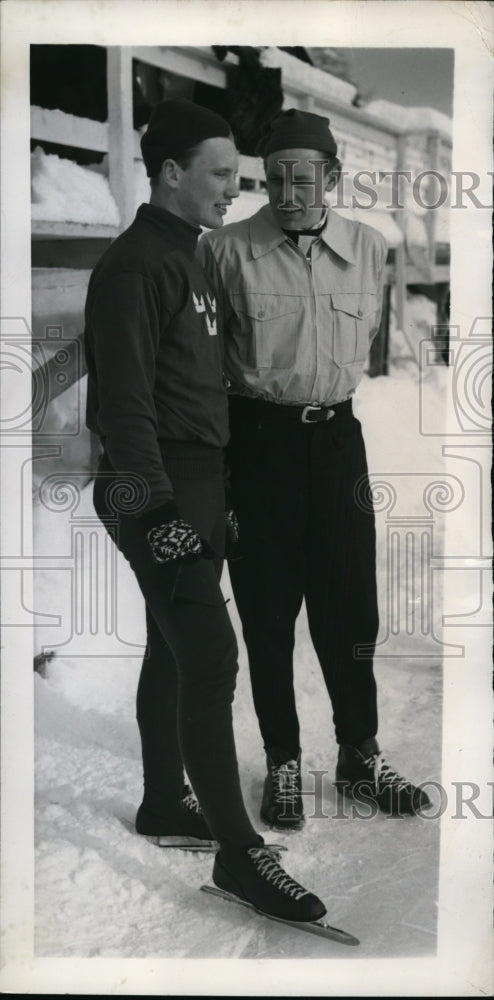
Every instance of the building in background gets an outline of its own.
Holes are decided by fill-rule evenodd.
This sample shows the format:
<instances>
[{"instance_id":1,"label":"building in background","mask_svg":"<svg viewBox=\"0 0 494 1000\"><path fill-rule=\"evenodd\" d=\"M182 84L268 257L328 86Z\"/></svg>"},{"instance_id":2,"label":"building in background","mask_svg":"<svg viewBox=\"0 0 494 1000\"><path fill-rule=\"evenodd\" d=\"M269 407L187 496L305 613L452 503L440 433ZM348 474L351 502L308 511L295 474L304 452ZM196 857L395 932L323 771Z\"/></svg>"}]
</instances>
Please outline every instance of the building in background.
<instances>
[{"instance_id":1,"label":"building in background","mask_svg":"<svg viewBox=\"0 0 494 1000\"><path fill-rule=\"evenodd\" d=\"M257 137L265 121L282 108L293 107L329 116L345 174L330 199L334 208L381 230L389 244L382 323L370 356L369 375L387 374L390 351L390 323L407 334L407 294L419 289L437 303L436 319L443 334L437 349L446 359L449 288L449 178L451 167L451 119L433 108L409 108L376 98L362 107L363 96L351 79L348 61L332 49L225 46L199 47L123 47L84 45L35 45L31 49L32 265L34 487L46 476L47 466L84 469L90 477L97 451L84 426L83 308L90 271L105 248L132 220L138 205L149 198L149 184L140 155L140 136L156 103L168 97L185 96L217 111L230 120L240 154L240 196L231 207L226 222L252 215L266 199L262 162L253 154ZM398 199L392 195L393 171L409 171L411 180ZM427 208L438 204L437 174L445 178L448 194L439 207ZM64 443L53 458L53 443L61 433ZM355 176L360 177L360 189L355 187Z\"/></svg>"}]
</instances>

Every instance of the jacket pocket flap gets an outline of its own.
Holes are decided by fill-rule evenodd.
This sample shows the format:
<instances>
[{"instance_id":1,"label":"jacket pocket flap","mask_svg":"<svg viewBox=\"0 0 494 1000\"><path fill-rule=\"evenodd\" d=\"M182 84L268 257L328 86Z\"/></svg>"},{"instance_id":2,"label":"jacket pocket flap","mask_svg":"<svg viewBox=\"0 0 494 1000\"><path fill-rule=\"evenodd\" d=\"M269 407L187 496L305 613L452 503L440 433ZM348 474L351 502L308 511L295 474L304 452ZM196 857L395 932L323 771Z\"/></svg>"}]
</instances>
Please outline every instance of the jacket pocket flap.
<instances>
[{"instance_id":1,"label":"jacket pocket flap","mask_svg":"<svg viewBox=\"0 0 494 1000\"><path fill-rule=\"evenodd\" d=\"M231 292L230 296L233 308L238 313L242 313L258 321L272 320L297 311L297 301L289 298L281 298L263 294L240 292L242 293Z\"/></svg>"},{"instance_id":2,"label":"jacket pocket flap","mask_svg":"<svg viewBox=\"0 0 494 1000\"><path fill-rule=\"evenodd\" d=\"M378 308L378 297L376 293L339 292L337 293L331 293L331 300L334 309L358 318L363 318L371 315L377 312Z\"/></svg>"}]
</instances>

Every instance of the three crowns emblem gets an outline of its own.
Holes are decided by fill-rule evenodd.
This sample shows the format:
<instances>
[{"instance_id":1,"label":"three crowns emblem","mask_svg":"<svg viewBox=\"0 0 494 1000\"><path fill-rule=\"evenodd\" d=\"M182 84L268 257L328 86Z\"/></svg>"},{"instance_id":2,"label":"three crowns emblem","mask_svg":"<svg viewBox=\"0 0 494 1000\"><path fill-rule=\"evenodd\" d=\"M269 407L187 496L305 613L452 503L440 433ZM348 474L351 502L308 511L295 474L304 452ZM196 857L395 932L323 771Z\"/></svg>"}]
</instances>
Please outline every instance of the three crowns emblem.
<instances>
[{"instance_id":1,"label":"three crowns emblem","mask_svg":"<svg viewBox=\"0 0 494 1000\"><path fill-rule=\"evenodd\" d=\"M209 335L213 336L217 335L216 318L216 305L214 296L210 296L207 292L205 296L199 295L198 297L194 292L192 293L194 308L198 314L204 313Z\"/></svg>"}]
</instances>

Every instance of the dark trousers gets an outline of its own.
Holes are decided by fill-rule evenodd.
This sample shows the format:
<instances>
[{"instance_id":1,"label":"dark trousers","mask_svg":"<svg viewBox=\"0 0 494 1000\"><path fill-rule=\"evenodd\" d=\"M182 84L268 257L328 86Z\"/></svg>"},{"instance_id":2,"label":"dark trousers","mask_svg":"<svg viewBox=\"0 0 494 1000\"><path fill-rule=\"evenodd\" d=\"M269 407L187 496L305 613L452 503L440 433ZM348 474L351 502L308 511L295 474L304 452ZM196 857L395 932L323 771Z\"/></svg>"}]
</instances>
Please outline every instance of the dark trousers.
<instances>
[{"instance_id":1,"label":"dark trousers","mask_svg":"<svg viewBox=\"0 0 494 1000\"><path fill-rule=\"evenodd\" d=\"M238 514L243 558L230 564L230 575L248 652L254 702L265 748L280 748L295 757L300 744L293 680L294 625L305 597L310 633L332 704L337 742L357 745L377 732L376 686L371 662L378 626L376 583L374 514L355 502L354 489L360 478L368 473L360 422L353 415L350 401L335 407L335 416L325 423L305 424L300 421L300 409L234 396L230 400L231 439L228 451L234 503ZM356 655L356 646L368 644L365 658Z\"/></svg>"},{"instance_id":2,"label":"dark trousers","mask_svg":"<svg viewBox=\"0 0 494 1000\"><path fill-rule=\"evenodd\" d=\"M232 724L232 709L237 669L237 643L219 584L220 564L204 559L193 565L162 566L154 562L142 527L137 517L120 514L115 525L115 513L110 501L112 481L107 460L103 459L94 486L94 508L134 571L146 603L147 647L137 692L137 715L142 745L145 797L147 807L158 812L166 806L167 799L180 797L183 793L185 769L215 838L222 843L249 845L257 843L257 835L246 812L241 792ZM207 479L173 480L175 496L181 516L190 522L220 556L224 550L224 490L222 477ZM170 600L170 573L177 575L173 596Z\"/></svg>"}]
</instances>

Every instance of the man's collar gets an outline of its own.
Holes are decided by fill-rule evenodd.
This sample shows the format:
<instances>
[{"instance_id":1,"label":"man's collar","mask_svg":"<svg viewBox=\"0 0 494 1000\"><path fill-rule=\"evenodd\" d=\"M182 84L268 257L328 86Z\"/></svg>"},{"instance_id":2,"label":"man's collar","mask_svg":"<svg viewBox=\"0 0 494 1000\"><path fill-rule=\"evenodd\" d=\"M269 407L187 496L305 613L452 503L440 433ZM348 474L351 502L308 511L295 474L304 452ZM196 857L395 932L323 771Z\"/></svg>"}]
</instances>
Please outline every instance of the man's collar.
<instances>
[{"instance_id":1,"label":"man's collar","mask_svg":"<svg viewBox=\"0 0 494 1000\"><path fill-rule=\"evenodd\" d=\"M328 247L349 263L354 264L356 263L355 255L353 247L355 227L351 221L343 217L330 208L328 214L326 224L321 234L321 239L325 242Z\"/></svg>"},{"instance_id":2,"label":"man's collar","mask_svg":"<svg viewBox=\"0 0 494 1000\"><path fill-rule=\"evenodd\" d=\"M261 257L282 244L288 238L274 218L269 204L262 207L250 220L250 238L252 254L255 259ZM326 224L321 234L321 238L328 247L349 263L355 264L355 256L352 245L354 228L351 223L329 208Z\"/></svg>"},{"instance_id":3,"label":"man's collar","mask_svg":"<svg viewBox=\"0 0 494 1000\"><path fill-rule=\"evenodd\" d=\"M285 234L275 221L269 204L262 207L250 220L250 224L249 228L252 256L256 259L264 255L282 244L286 239Z\"/></svg>"},{"instance_id":4,"label":"man's collar","mask_svg":"<svg viewBox=\"0 0 494 1000\"><path fill-rule=\"evenodd\" d=\"M173 239L179 249L194 253L201 229L193 226L178 216L164 208L150 203L144 203L137 209L137 217L151 226L155 232L168 239Z\"/></svg>"}]
</instances>

